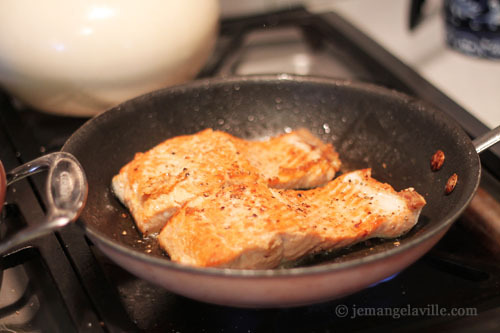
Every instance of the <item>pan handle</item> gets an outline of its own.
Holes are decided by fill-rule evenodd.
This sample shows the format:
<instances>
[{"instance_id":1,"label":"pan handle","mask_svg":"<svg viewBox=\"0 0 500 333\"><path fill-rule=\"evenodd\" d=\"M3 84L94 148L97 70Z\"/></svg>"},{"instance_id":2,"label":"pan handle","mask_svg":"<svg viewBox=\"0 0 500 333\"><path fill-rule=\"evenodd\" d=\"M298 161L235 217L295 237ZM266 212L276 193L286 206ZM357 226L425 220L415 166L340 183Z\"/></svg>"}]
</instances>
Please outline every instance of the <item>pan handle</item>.
<instances>
[{"instance_id":1,"label":"pan handle","mask_svg":"<svg viewBox=\"0 0 500 333\"><path fill-rule=\"evenodd\" d=\"M18 167L7 173L7 186L19 180L42 171L48 170L48 175L46 183L47 212L43 220L38 223L28 226L10 237L0 242L0 255L23 243L46 234L64 226L78 217L82 210L86 201L88 191L88 187L86 177L82 167L73 155L65 152L56 152L41 157Z\"/></svg>"},{"instance_id":2,"label":"pan handle","mask_svg":"<svg viewBox=\"0 0 500 333\"><path fill-rule=\"evenodd\" d=\"M472 141L473 144L478 154L485 150L489 148L500 141L500 125L477 138Z\"/></svg>"}]
</instances>

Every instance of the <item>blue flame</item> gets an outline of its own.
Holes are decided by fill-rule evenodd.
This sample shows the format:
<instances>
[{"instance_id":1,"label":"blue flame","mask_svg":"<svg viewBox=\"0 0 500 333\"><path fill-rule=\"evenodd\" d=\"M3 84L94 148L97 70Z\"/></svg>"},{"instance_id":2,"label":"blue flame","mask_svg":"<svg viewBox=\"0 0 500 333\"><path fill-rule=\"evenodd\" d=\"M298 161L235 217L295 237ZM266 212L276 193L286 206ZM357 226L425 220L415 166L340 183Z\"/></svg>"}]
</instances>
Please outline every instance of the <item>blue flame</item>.
<instances>
[{"instance_id":1,"label":"blue flame","mask_svg":"<svg viewBox=\"0 0 500 333\"><path fill-rule=\"evenodd\" d=\"M396 273L388 277L383 279L368 286L368 288L370 288L385 282L387 282L395 278L399 273L399 272Z\"/></svg>"}]
</instances>

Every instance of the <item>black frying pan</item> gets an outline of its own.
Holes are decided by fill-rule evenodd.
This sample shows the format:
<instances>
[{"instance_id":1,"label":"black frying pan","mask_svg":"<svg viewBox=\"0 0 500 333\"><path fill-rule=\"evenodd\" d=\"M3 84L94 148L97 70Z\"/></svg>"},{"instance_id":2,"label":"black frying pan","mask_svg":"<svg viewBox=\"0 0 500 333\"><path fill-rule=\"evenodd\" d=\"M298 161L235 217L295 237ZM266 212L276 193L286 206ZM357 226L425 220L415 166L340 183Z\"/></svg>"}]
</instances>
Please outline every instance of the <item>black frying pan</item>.
<instances>
[{"instance_id":1,"label":"black frying pan","mask_svg":"<svg viewBox=\"0 0 500 333\"><path fill-rule=\"evenodd\" d=\"M89 185L88 201L79 219L92 241L120 265L137 275L182 295L205 301L236 306L284 306L317 302L342 296L356 291L405 268L429 250L443 235L468 204L476 190L480 179L480 164L476 149L468 137L457 124L443 113L403 94L372 85L325 79L283 75L247 77L201 81L151 93L126 102L92 119L71 136L63 148L77 158L85 170ZM171 262L158 248L154 241L143 242L127 210L119 203L110 190L111 177L138 152L147 150L165 139L178 135L194 133L208 127L223 130L241 138L256 139L282 133L289 128L306 127L326 142L333 143L340 155L345 170L372 167L374 178L391 184L398 190L412 186L425 197L427 203L415 228L398 240L372 240L335 253L315 255L296 263L294 267L266 270L242 270L190 267ZM430 158L439 148L446 153L444 167L438 172L431 171ZM452 173L458 174L458 184L451 194L445 196L444 189L447 181Z\"/></svg>"}]
</instances>

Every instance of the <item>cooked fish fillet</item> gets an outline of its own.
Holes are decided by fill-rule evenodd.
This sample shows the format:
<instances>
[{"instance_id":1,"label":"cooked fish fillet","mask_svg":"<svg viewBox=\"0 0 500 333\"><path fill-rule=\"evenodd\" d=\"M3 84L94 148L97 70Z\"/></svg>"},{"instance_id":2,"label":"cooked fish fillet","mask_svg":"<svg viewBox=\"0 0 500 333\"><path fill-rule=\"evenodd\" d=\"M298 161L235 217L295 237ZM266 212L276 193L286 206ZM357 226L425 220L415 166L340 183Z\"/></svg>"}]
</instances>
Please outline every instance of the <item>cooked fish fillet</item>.
<instances>
[{"instance_id":1,"label":"cooked fish fillet","mask_svg":"<svg viewBox=\"0 0 500 333\"><path fill-rule=\"evenodd\" d=\"M306 130L302 130L271 139L272 145L265 142L249 142L235 137L223 132L208 129L192 135L178 136L163 142L144 153L137 153L132 161L125 165L112 180L112 187L115 194L129 209L140 231L145 235L158 232L172 215L190 200L201 195L206 195L226 184L238 184L261 179L271 186L282 187L297 185L306 188L318 185L331 179L340 166L338 156L331 145L324 144Z\"/></svg>"},{"instance_id":2,"label":"cooked fish fillet","mask_svg":"<svg viewBox=\"0 0 500 333\"><path fill-rule=\"evenodd\" d=\"M223 184L234 182L241 182L248 178L255 181L257 174L244 158L238 158L238 147L229 139L226 133L213 131L208 129L194 135L180 136L168 140L143 153L137 153L132 161L123 167L118 174L112 179L112 185L115 195L128 207L140 231L145 235L158 232L170 217L174 213L188 201L200 195L206 195Z\"/></svg>"},{"instance_id":3,"label":"cooked fish fillet","mask_svg":"<svg viewBox=\"0 0 500 333\"><path fill-rule=\"evenodd\" d=\"M390 185L380 183L371 177L370 169L366 169L345 174L330 182L326 186L307 191L283 190L272 189L258 182L223 186L206 197L197 197L176 213L161 232L158 238L161 246L170 255L171 259L185 264L204 267L222 267L259 269L275 267L283 262L296 259L308 253L344 247L374 237L392 238L405 233L416 224L421 209L425 204L424 198L411 188L397 193Z\"/></svg>"},{"instance_id":4,"label":"cooked fish fillet","mask_svg":"<svg viewBox=\"0 0 500 333\"><path fill-rule=\"evenodd\" d=\"M260 173L266 180L271 188L293 189L304 189L316 187L324 184L333 178L335 174L340 168L340 160L337 153L331 144L326 144L305 129L299 129L288 134L284 134L265 141L257 142L253 142L245 141L245 150L244 154L251 164L258 169Z\"/></svg>"},{"instance_id":5,"label":"cooked fish fillet","mask_svg":"<svg viewBox=\"0 0 500 333\"><path fill-rule=\"evenodd\" d=\"M276 266L283 258L285 239L282 235L293 228L298 219L294 211L275 198L273 192L265 185L259 182L224 186L207 197L198 197L191 201L171 218L159 234L158 239L160 245L170 256L172 260L186 264L205 267L267 268Z\"/></svg>"},{"instance_id":6,"label":"cooked fish fillet","mask_svg":"<svg viewBox=\"0 0 500 333\"><path fill-rule=\"evenodd\" d=\"M425 199L411 187L398 192L393 189L391 185L380 182L371 177L371 169L364 169L347 173L330 182L326 186L306 191L279 191L279 197L282 201L303 212L308 230L314 230L321 236L321 240L309 251L328 250L345 247L370 238L394 238L405 234L417 223L421 210L426 203ZM302 256L302 252L291 247L287 259L294 259Z\"/></svg>"}]
</instances>

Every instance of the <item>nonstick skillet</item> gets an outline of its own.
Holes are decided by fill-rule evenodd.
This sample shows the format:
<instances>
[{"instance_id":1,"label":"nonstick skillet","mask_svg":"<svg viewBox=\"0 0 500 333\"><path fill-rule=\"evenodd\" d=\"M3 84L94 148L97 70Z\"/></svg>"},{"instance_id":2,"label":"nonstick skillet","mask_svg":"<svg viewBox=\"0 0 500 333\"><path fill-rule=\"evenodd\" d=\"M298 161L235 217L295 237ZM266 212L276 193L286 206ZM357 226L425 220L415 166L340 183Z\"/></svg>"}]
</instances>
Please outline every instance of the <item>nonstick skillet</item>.
<instances>
[{"instance_id":1,"label":"nonstick skillet","mask_svg":"<svg viewBox=\"0 0 500 333\"><path fill-rule=\"evenodd\" d=\"M475 145L457 124L442 112L401 93L372 85L331 79L277 75L200 80L184 85L153 92L126 102L90 120L72 135L61 150L74 155L85 171L89 188L88 200L78 220L93 243L122 267L143 278L184 296L213 303L249 307L289 306L323 301L347 295L402 270L427 252L444 234L470 201L478 186L481 168ZM209 127L226 131L236 136L248 139L259 139L304 127L335 146L343 163L343 171L369 167L373 169L373 176L380 181L388 182L398 190L412 186L428 200L417 225L407 235L395 240L371 240L334 253L320 253L278 269L260 270L245 270L189 267L170 261L152 239L142 239L128 212L113 195L110 186L112 176L138 152L146 150L168 138L183 134L192 134ZM439 171L431 171L430 159L438 149L445 153L445 163ZM451 193L445 194L445 186L452 173L458 174L458 183ZM489 144L481 144L481 150Z\"/></svg>"}]
</instances>

